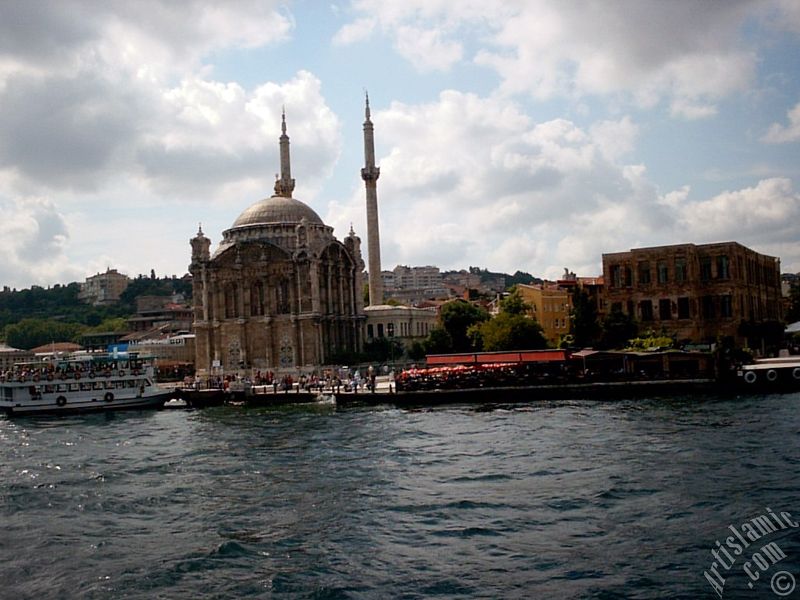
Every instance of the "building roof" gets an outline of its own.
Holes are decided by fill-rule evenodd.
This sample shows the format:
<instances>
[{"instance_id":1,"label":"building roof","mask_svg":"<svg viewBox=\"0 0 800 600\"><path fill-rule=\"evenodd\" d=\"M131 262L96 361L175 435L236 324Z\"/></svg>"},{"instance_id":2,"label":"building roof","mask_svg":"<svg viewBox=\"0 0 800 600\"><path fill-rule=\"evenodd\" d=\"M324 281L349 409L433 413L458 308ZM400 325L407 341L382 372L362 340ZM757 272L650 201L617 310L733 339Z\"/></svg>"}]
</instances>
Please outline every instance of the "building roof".
<instances>
[{"instance_id":1,"label":"building roof","mask_svg":"<svg viewBox=\"0 0 800 600\"><path fill-rule=\"evenodd\" d=\"M2 343L0 343L0 352L29 352L24 350L23 350L12 347Z\"/></svg>"},{"instance_id":2,"label":"building roof","mask_svg":"<svg viewBox=\"0 0 800 600\"><path fill-rule=\"evenodd\" d=\"M82 345L70 342L58 342L41 345L30 350L35 354L41 354L53 352L72 352L83 349Z\"/></svg>"},{"instance_id":3,"label":"building roof","mask_svg":"<svg viewBox=\"0 0 800 600\"><path fill-rule=\"evenodd\" d=\"M256 225L287 224L300 223L304 217L309 224L324 225L323 221L316 212L307 205L297 199L279 196L272 196L256 202L242 212L232 225L232 229Z\"/></svg>"}]
</instances>

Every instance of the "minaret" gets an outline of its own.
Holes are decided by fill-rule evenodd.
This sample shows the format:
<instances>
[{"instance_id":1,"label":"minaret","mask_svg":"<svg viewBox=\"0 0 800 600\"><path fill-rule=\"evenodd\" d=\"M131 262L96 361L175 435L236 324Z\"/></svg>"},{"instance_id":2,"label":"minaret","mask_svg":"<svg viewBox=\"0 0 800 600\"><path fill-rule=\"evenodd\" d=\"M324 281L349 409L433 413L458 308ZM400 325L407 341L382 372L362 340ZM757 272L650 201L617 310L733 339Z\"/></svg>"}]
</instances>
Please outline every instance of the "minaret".
<instances>
[{"instance_id":1,"label":"minaret","mask_svg":"<svg viewBox=\"0 0 800 600\"><path fill-rule=\"evenodd\" d=\"M363 126L364 141L365 166L361 171L362 178L365 182L366 192L367 222L368 267L369 301L370 306L378 305L383 303L383 289L381 275L380 242L377 203L377 183L380 173L380 168L375 166L375 159L373 125L370 119L370 112L368 95L366 95L365 121Z\"/></svg>"},{"instance_id":2,"label":"minaret","mask_svg":"<svg viewBox=\"0 0 800 600\"><path fill-rule=\"evenodd\" d=\"M285 109L282 112L282 134L279 139L280 143L280 162L281 174L280 179L277 179L275 185L275 195L290 198L295 187L295 180L291 178L290 156L289 149L289 138L286 132L286 128Z\"/></svg>"}]
</instances>

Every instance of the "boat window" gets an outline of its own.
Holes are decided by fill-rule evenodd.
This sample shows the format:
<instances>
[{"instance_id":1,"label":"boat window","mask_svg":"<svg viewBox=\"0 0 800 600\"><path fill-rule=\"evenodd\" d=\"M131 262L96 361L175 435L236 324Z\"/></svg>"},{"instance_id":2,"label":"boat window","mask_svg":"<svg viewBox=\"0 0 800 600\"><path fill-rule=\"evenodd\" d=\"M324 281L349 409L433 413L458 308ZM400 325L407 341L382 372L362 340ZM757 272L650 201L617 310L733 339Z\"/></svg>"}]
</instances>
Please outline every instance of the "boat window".
<instances>
[{"instance_id":1,"label":"boat window","mask_svg":"<svg viewBox=\"0 0 800 600\"><path fill-rule=\"evenodd\" d=\"M102 390L104 386L102 381L94 381L92 385L93 389L96 390Z\"/></svg>"},{"instance_id":2,"label":"boat window","mask_svg":"<svg viewBox=\"0 0 800 600\"><path fill-rule=\"evenodd\" d=\"M92 388L92 384L89 382L82 382L78 385L80 385L80 390L83 391L90 391Z\"/></svg>"},{"instance_id":3,"label":"boat window","mask_svg":"<svg viewBox=\"0 0 800 600\"><path fill-rule=\"evenodd\" d=\"M52 385L45 385L44 388L44 392L47 393L54 393L55 389L56 386Z\"/></svg>"},{"instance_id":4,"label":"boat window","mask_svg":"<svg viewBox=\"0 0 800 600\"><path fill-rule=\"evenodd\" d=\"M79 384L75 383L71 383L69 384L68 385L68 391L78 391L79 389Z\"/></svg>"}]
</instances>

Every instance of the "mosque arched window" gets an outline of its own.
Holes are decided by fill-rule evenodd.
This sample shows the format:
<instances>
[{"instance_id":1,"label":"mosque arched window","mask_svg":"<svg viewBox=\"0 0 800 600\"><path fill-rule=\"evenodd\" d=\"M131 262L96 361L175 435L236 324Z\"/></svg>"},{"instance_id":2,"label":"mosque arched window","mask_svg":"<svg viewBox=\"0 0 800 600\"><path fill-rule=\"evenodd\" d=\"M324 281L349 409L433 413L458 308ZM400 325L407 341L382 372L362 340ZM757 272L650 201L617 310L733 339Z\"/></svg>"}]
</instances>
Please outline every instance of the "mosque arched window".
<instances>
[{"instance_id":1,"label":"mosque arched window","mask_svg":"<svg viewBox=\"0 0 800 600\"><path fill-rule=\"evenodd\" d=\"M289 282L285 279L281 279L278 283L276 291L277 293L277 312L280 314L286 314L290 312L290 303Z\"/></svg>"},{"instance_id":2,"label":"mosque arched window","mask_svg":"<svg viewBox=\"0 0 800 600\"><path fill-rule=\"evenodd\" d=\"M226 318L235 318L238 313L237 306L238 308L238 292L235 284L231 283L225 287L225 314Z\"/></svg>"},{"instance_id":3,"label":"mosque arched window","mask_svg":"<svg viewBox=\"0 0 800 600\"><path fill-rule=\"evenodd\" d=\"M251 316L259 316L264 315L265 311L264 306L264 286L262 282L258 281L253 284L251 288L250 308L251 312Z\"/></svg>"}]
</instances>

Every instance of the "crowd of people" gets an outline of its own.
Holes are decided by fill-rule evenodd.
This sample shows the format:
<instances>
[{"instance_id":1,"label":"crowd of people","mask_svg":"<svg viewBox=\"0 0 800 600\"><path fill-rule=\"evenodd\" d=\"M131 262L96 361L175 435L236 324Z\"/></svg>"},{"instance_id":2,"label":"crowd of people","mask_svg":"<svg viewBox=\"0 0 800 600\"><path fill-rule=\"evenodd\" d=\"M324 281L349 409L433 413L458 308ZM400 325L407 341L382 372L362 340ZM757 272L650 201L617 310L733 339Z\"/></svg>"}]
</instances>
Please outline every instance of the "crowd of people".
<instances>
[{"instance_id":1,"label":"crowd of people","mask_svg":"<svg viewBox=\"0 0 800 600\"><path fill-rule=\"evenodd\" d=\"M378 369L370 366L363 370L346 368L334 369L325 369L320 372L314 371L310 373L301 372L295 375L289 373L277 374L270 370L265 371L257 370L252 376L235 374L210 376L204 379L189 377L184 378L184 386L188 388L201 389L239 390L249 388L255 393L303 392L332 393L367 393L376 391L377 383ZM394 375L386 370L389 376L391 389Z\"/></svg>"}]
</instances>

